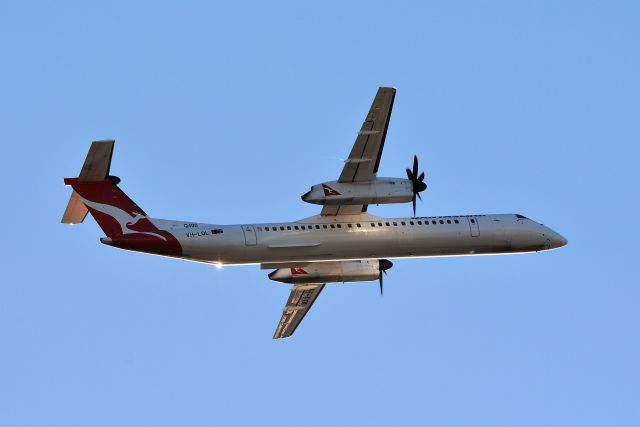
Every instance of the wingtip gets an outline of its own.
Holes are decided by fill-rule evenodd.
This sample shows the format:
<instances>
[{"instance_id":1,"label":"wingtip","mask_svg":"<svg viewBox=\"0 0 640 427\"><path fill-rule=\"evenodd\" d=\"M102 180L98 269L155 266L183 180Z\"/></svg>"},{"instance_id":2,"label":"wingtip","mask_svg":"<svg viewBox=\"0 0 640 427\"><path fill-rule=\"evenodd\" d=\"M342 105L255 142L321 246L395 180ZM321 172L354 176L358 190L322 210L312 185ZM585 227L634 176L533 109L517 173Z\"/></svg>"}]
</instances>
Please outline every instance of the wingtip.
<instances>
[{"instance_id":1,"label":"wingtip","mask_svg":"<svg viewBox=\"0 0 640 427\"><path fill-rule=\"evenodd\" d=\"M283 335L277 336L279 335L274 335L272 338L272 339L277 340L285 339L290 337L292 335Z\"/></svg>"}]
</instances>

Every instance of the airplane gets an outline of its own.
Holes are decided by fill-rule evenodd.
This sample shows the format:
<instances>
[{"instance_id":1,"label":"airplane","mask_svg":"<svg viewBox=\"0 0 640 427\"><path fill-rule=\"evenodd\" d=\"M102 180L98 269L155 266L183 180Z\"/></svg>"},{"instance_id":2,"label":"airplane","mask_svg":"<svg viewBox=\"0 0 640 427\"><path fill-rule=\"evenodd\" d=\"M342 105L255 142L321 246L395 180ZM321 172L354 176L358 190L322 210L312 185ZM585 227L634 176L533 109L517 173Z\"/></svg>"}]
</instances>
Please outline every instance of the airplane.
<instances>
[{"instance_id":1,"label":"airplane","mask_svg":"<svg viewBox=\"0 0 640 427\"><path fill-rule=\"evenodd\" d=\"M508 254L544 251L567 245L567 240L555 231L520 214L485 214L415 217L416 200L427 187L424 172L419 173L419 161L414 155L412 168L406 168L407 178L384 178L377 175L396 92L395 88L380 86L337 180L314 185L301 197L303 201L322 206L320 214L293 222L282 222L224 225L187 221L157 219L149 216L119 188L119 177L109 175L114 144L113 140L93 141L78 177L63 179L73 190L61 222L68 224L79 224L89 212L107 236L100 239L101 243L121 249L212 264L217 266L253 264L272 271L268 279L293 285L274 335L274 339L290 337L308 312L327 283L377 281L383 294L383 274L394 265L389 259ZM404 218L383 218L368 213L369 204L410 203L413 207L413 216Z\"/></svg>"}]
</instances>

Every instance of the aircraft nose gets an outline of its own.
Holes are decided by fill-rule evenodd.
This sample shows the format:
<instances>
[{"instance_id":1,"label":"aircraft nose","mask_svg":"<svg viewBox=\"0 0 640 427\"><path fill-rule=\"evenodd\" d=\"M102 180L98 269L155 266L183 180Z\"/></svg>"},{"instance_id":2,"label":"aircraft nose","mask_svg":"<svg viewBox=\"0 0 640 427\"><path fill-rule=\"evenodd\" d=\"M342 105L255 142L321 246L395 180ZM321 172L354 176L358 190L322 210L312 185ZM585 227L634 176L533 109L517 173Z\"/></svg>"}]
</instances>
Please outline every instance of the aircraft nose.
<instances>
[{"instance_id":1,"label":"aircraft nose","mask_svg":"<svg viewBox=\"0 0 640 427\"><path fill-rule=\"evenodd\" d=\"M564 237L560 235L559 234L560 240L559 246L561 247L564 246L568 244L568 240Z\"/></svg>"},{"instance_id":2,"label":"aircraft nose","mask_svg":"<svg viewBox=\"0 0 640 427\"><path fill-rule=\"evenodd\" d=\"M568 244L568 240L558 233L552 230L549 230L548 234L547 232L547 237L549 241L550 247L552 249L562 247Z\"/></svg>"}]
</instances>

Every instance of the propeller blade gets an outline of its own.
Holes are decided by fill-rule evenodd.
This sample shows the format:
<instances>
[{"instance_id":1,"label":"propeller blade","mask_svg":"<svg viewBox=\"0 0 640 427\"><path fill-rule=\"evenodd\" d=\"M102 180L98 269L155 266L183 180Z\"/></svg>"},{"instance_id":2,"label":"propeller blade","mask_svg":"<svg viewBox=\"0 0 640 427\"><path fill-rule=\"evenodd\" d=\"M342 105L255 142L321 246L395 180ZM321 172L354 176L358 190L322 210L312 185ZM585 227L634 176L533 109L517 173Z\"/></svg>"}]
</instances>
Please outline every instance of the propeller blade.
<instances>
[{"instance_id":1,"label":"propeller blade","mask_svg":"<svg viewBox=\"0 0 640 427\"><path fill-rule=\"evenodd\" d=\"M422 182L424 180L425 176L424 170L417 179L418 179L418 181Z\"/></svg>"},{"instance_id":2,"label":"propeller blade","mask_svg":"<svg viewBox=\"0 0 640 427\"><path fill-rule=\"evenodd\" d=\"M419 198L421 202L422 200L420 194L421 193L416 193L416 194L418 198L418 200Z\"/></svg>"},{"instance_id":3,"label":"propeller blade","mask_svg":"<svg viewBox=\"0 0 640 427\"><path fill-rule=\"evenodd\" d=\"M414 180L416 176L417 178L418 172L418 162L417 155L414 155L413 168L413 174Z\"/></svg>"},{"instance_id":4,"label":"propeller blade","mask_svg":"<svg viewBox=\"0 0 640 427\"><path fill-rule=\"evenodd\" d=\"M413 178L411 170L408 167L406 170L407 178L412 181L413 181Z\"/></svg>"},{"instance_id":5,"label":"propeller blade","mask_svg":"<svg viewBox=\"0 0 640 427\"><path fill-rule=\"evenodd\" d=\"M383 272L381 271L379 275L379 279L380 293L382 297L383 295Z\"/></svg>"},{"instance_id":6,"label":"propeller blade","mask_svg":"<svg viewBox=\"0 0 640 427\"><path fill-rule=\"evenodd\" d=\"M413 212L413 217L417 216L416 215L416 195L420 193L418 193L414 192L412 200Z\"/></svg>"}]
</instances>

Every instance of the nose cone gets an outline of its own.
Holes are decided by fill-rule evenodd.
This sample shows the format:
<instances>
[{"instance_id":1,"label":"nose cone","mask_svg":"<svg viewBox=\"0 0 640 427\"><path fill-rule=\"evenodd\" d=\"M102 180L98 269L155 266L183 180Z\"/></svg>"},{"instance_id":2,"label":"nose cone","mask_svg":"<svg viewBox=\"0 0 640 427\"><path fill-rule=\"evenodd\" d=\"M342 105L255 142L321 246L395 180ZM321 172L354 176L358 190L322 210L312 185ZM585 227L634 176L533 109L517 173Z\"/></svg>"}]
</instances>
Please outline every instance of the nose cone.
<instances>
[{"instance_id":1,"label":"nose cone","mask_svg":"<svg viewBox=\"0 0 640 427\"><path fill-rule=\"evenodd\" d=\"M549 242L550 249L553 249L565 246L568 242L567 239L558 233L552 230L548 230L550 231L547 234L547 238Z\"/></svg>"}]
</instances>

